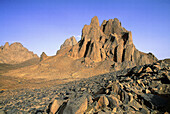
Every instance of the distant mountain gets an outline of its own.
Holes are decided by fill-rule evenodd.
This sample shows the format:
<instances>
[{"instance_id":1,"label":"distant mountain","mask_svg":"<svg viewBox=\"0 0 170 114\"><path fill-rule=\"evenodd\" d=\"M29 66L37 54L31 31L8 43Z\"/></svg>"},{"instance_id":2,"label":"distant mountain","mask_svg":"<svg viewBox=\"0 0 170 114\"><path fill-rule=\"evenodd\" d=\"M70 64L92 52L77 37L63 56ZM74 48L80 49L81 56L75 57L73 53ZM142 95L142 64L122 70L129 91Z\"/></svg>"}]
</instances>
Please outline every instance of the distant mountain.
<instances>
[{"instance_id":1,"label":"distant mountain","mask_svg":"<svg viewBox=\"0 0 170 114\"><path fill-rule=\"evenodd\" d=\"M12 64L16 64L21 63L28 60L36 58L40 58L38 56L24 47L23 46L21 43L16 42L10 45L8 44L10 43L6 42L5 45L0 47L0 63Z\"/></svg>"}]
</instances>

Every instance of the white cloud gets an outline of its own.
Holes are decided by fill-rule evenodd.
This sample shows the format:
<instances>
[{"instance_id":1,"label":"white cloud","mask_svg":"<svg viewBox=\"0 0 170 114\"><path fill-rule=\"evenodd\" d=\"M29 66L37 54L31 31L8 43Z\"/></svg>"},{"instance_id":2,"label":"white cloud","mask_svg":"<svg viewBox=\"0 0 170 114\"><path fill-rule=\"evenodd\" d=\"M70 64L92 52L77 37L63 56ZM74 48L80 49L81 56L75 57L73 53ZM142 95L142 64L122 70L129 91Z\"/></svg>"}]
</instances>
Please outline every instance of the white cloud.
<instances>
[{"instance_id":1,"label":"white cloud","mask_svg":"<svg viewBox=\"0 0 170 114\"><path fill-rule=\"evenodd\" d=\"M73 35L76 39L78 42L81 38L81 35Z\"/></svg>"},{"instance_id":2,"label":"white cloud","mask_svg":"<svg viewBox=\"0 0 170 114\"><path fill-rule=\"evenodd\" d=\"M81 35L77 35L76 38L81 38Z\"/></svg>"}]
</instances>

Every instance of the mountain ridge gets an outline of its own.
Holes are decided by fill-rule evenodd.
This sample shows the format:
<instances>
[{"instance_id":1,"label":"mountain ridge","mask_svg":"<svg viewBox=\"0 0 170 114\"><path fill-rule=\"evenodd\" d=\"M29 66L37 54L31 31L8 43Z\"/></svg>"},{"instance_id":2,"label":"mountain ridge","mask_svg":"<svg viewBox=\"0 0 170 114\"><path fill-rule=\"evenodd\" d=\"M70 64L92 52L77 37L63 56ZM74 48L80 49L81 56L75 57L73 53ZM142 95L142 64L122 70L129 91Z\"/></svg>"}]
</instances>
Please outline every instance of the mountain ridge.
<instances>
[{"instance_id":1,"label":"mountain ridge","mask_svg":"<svg viewBox=\"0 0 170 114\"><path fill-rule=\"evenodd\" d=\"M37 54L35 54L31 51L30 51L26 48L20 43L19 42L15 42L10 45L8 44L10 43L6 42L5 45L0 47L0 63L11 64L16 64L21 63L30 59L37 58L39 58Z\"/></svg>"}]
</instances>

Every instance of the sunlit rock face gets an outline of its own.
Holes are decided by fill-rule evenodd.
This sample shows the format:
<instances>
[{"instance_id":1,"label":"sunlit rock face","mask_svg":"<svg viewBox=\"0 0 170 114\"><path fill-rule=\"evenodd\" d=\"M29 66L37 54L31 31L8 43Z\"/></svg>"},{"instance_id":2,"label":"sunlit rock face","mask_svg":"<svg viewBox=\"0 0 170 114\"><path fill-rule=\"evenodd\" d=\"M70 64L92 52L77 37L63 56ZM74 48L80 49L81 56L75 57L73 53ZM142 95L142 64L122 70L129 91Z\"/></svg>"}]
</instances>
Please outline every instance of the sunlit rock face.
<instances>
[{"instance_id":1,"label":"sunlit rock face","mask_svg":"<svg viewBox=\"0 0 170 114\"><path fill-rule=\"evenodd\" d=\"M4 46L1 46L0 51L0 63L13 64L15 64L23 62L31 59L38 58L39 58L38 56L24 47L23 46L21 43L16 42L10 45L9 45L8 41Z\"/></svg>"},{"instance_id":2,"label":"sunlit rock face","mask_svg":"<svg viewBox=\"0 0 170 114\"><path fill-rule=\"evenodd\" d=\"M65 40L65 41L60 47L60 49L65 48L71 46L75 46L73 45L77 44L77 41L75 37L73 36L69 38Z\"/></svg>"},{"instance_id":3,"label":"sunlit rock face","mask_svg":"<svg viewBox=\"0 0 170 114\"><path fill-rule=\"evenodd\" d=\"M42 61L46 59L47 57L48 59L48 57L45 52L42 52L41 56L40 57L40 61Z\"/></svg>"},{"instance_id":4,"label":"sunlit rock face","mask_svg":"<svg viewBox=\"0 0 170 114\"><path fill-rule=\"evenodd\" d=\"M71 47L67 53L67 55L75 59L85 58L89 58L95 62L98 62L108 60L114 61L116 63L120 63L124 62L129 64L139 65L152 63L156 61L157 61L157 59L154 55L150 53L148 54L138 51L133 43L132 36L132 32L127 30L121 26L121 23L117 18L113 19L109 19L108 21L104 20L101 25L100 27L99 25L99 21L97 16L96 16L91 19L91 21L90 25L84 25L82 32L81 40L76 44Z\"/></svg>"}]
</instances>

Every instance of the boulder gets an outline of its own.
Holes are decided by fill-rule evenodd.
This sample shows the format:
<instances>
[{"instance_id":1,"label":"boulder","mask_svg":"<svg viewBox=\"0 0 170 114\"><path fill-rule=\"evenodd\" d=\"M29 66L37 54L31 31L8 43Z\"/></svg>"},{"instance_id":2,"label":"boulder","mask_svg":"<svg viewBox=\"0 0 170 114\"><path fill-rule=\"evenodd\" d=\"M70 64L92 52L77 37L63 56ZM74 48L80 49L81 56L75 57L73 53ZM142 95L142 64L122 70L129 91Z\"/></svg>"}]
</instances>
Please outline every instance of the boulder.
<instances>
[{"instance_id":1,"label":"boulder","mask_svg":"<svg viewBox=\"0 0 170 114\"><path fill-rule=\"evenodd\" d=\"M55 99L52 104L50 108L50 113L54 114L58 111L59 107L63 104L63 101L58 99Z\"/></svg>"},{"instance_id":2,"label":"boulder","mask_svg":"<svg viewBox=\"0 0 170 114\"><path fill-rule=\"evenodd\" d=\"M104 108L108 106L109 105L109 101L107 97L105 96L100 96L99 100L98 101L98 110L100 108Z\"/></svg>"},{"instance_id":3,"label":"boulder","mask_svg":"<svg viewBox=\"0 0 170 114\"><path fill-rule=\"evenodd\" d=\"M69 101L68 102L63 112L63 114L82 114L86 111L88 104L88 100L86 96L88 95L84 95L84 96L74 99L72 99Z\"/></svg>"}]
</instances>

